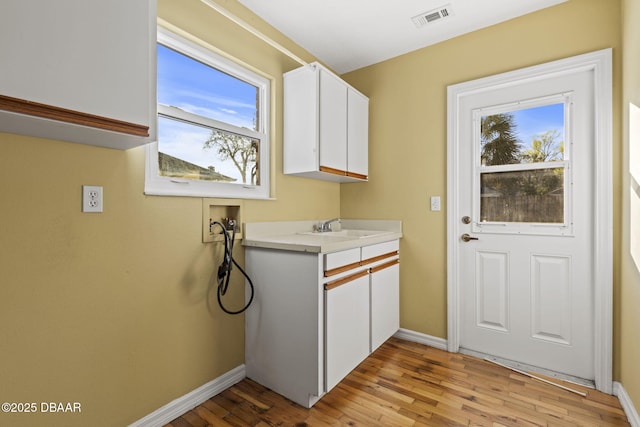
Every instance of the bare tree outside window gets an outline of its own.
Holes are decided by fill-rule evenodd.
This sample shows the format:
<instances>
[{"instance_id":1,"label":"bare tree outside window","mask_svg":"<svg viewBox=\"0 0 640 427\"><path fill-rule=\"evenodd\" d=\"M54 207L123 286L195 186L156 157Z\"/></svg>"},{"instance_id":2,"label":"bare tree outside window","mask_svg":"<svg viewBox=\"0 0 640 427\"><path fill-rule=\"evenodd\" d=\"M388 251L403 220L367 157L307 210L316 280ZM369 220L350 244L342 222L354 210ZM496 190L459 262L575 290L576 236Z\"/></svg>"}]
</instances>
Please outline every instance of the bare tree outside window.
<instances>
[{"instance_id":1,"label":"bare tree outside window","mask_svg":"<svg viewBox=\"0 0 640 427\"><path fill-rule=\"evenodd\" d=\"M212 130L208 138L203 145L203 150L215 150L219 160L224 161L231 160L240 173L243 184L247 184L248 177L251 185L260 185L256 182L257 178L259 141L248 137L219 130Z\"/></svg>"}]
</instances>

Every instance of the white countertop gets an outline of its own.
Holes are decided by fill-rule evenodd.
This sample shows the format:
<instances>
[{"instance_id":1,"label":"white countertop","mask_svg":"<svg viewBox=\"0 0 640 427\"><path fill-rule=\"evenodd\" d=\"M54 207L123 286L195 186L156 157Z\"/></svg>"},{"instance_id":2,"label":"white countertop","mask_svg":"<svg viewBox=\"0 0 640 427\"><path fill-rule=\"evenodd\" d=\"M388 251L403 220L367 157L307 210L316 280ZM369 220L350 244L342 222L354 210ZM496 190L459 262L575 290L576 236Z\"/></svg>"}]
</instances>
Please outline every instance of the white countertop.
<instances>
[{"instance_id":1,"label":"white countertop","mask_svg":"<svg viewBox=\"0 0 640 427\"><path fill-rule=\"evenodd\" d=\"M390 220L357 220L341 219L341 223L332 223L333 230L351 233L343 230L354 230L352 235L344 235L313 232L315 226L320 221L289 221L248 223L244 224L243 246L318 253L327 253L375 244L398 239L402 237L402 221Z\"/></svg>"}]
</instances>

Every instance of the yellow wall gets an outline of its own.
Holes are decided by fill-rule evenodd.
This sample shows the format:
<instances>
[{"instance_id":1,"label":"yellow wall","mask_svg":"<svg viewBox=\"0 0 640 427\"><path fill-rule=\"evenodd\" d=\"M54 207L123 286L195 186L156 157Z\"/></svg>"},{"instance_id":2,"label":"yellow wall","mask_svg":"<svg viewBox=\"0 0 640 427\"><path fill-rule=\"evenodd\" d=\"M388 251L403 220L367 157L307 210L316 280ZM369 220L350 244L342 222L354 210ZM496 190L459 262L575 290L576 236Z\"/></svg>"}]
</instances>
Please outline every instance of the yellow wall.
<instances>
[{"instance_id":1,"label":"yellow wall","mask_svg":"<svg viewBox=\"0 0 640 427\"><path fill-rule=\"evenodd\" d=\"M220 259L219 247L214 255L213 244L201 243L201 199L144 196L144 148L121 151L0 133L0 402L81 402L82 414L0 414L0 425L23 426L125 426L245 362L243 316L229 316L218 309L214 293L206 294ZM299 65L224 19L197 0L159 0L159 16L273 76L276 201L247 201L243 215L245 221L317 219L339 216L339 184L282 176L282 74ZM103 185L105 213L98 214L81 213L81 185ZM291 49L297 48L234 2L221 3ZM231 304L241 304L241 292L231 296ZM236 270L232 287L242 289ZM310 61L314 58L298 48L295 52ZM243 250L236 249L237 257L242 262Z\"/></svg>"},{"instance_id":2,"label":"yellow wall","mask_svg":"<svg viewBox=\"0 0 640 427\"><path fill-rule=\"evenodd\" d=\"M446 196L447 86L503 72L605 48L613 48L614 64L614 170L619 170L620 146L620 122L619 105L621 45L619 1L573 0L568 2L346 74L344 78L370 97L370 182L363 184L342 185L341 194L341 215L346 217L389 218L401 219L403 223L401 282L401 327L442 338L447 337L446 248L446 229L447 223ZM614 177L614 214L620 216L619 171ZM429 196L442 196L442 212L429 211Z\"/></svg>"},{"instance_id":3,"label":"yellow wall","mask_svg":"<svg viewBox=\"0 0 640 427\"><path fill-rule=\"evenodd\" d=\"M640 13L640 0L623 0L623 82L622 87L623 141L624 153L621 167L622 183L622 231L620 261L620 284L619 297L615 299L619 304L618 316L619 326L616 343L619 348L619 379L634 402L636 409L640 410L640 342L638 331L640 322L640 247L640 176L633 179L629 173L629 146L634 145L636 156L632 161L637 170L640 161L637 157L640 149L640 125L634 133L630 132L629 108L640 108L640 29L637 24Z\"/></svg>"}]
</instances>

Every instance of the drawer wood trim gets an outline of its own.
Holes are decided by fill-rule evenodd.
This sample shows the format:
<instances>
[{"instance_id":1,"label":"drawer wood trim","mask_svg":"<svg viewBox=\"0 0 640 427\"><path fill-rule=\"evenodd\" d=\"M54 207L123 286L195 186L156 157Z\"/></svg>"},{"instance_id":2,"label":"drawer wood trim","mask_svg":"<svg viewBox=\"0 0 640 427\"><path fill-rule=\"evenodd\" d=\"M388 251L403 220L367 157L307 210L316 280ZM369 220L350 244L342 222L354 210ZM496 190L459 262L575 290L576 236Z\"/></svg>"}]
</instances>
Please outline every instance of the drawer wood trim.
<instances>
[{"instance_id":1,"label":"drawer wood trim","mask_svg":"<svg viewBox=\"0 0 640 427\"><path fill-rule=\"evenodd\" d=\"M332 269L328 270L324 272L324 277L328 277L342 273L347 271L361 266L363 264L360 262L356 262L349 264Z\"/></svg>"},{"instance_id":2,"label":"drawer wood trim","mask_svg":"<svg viewBox=\"0 0 640 427\"><path fill-rule=\"evenodd\" d=\"M388 262L378 266L372 267L370 270L371 274L385 269L393 266L400 263L400 259L395 259L395 260Z\"/></svg>"},{"instance_id":3,"label":"drawer wood trim","mask_svg":"<svg viewBox=\"0 0 640 427\"><path fill-rule=\"evenodd\" d=\"M365 265L380 261L391 257L397 256L399 255L399 251L395 251L384 254L361 261L360 265Z\"/></svg>"},{"instance_id":4,"label":"drawer wood trim","mask_svg":"<svg viewBox=\"0 0 640 427\"><path fill-rule=\"evenodd\" d=\"M362 271L346 277L325 284L324 287L325 290L331 290L346 284L355 280L359 278L367 276L369 274L369 270L362 270Z\"/></svg>"},{"instance_id":5,"label":"drawer wood trim","mask_svg":"<svg viewBox=\"0 0 640 427\"><path fill-rule=\"evenodd\" d=\"M105 117L35 102L3 95L0 95L0 110L2 110L74 124L143 137L149 137L149 127L142 125Z\"/></svg>"}]
</instances>

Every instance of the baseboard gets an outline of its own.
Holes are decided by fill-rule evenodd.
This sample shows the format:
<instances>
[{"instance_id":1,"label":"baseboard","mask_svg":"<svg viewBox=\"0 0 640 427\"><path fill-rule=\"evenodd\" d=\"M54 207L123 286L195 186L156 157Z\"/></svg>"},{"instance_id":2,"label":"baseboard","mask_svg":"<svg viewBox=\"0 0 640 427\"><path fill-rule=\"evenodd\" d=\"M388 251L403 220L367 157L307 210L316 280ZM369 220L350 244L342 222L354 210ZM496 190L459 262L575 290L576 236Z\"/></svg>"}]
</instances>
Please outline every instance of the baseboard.
<instances>
[{"instance_id":1,"label":"baseboard","mask_svg":"<svg viewBox=\"0 0 640 427\"><path fill-rule=\"evenodd\" d=\"M241 365L219 377L180 397L167 404L141 419L129 425L129 427L161 427L207 400L237 383L246 377L245 365Z\"/></svg>"},{"instance_id":2,"label":"baseboard","mask_svg":"<svg viewBox=\"0 0 640 427\"><path fill-rule=\"evenodd\" d=\"M630 397L627 393L622 384L618 382L613 382L613 393L617 396L626 415L631 426L634 427L640 427L640 417Z\"/></svg>"},{"instance_id":3,"label":"baseboard","mask_svg":"<svg viewBox=\"0 0 640 427\"><path fill-rule=\"evenodd\" d=\"M442 338L436 337L410 330L401 328L393 335L397 338L403 339L419 343L433 347L442 350L447 351L447 341Z\"/></svg>"}]
</instances>

